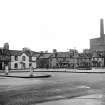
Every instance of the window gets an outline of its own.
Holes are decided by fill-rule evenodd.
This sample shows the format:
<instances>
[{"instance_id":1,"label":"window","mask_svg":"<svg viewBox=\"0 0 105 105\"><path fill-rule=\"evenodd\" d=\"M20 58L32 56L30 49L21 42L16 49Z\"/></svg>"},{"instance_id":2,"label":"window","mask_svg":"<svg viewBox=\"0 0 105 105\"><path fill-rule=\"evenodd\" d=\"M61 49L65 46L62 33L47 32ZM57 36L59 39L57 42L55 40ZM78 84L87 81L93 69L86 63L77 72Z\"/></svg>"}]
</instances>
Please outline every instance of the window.
<instances>
[{"instance_id":1,"label":"window","mask_svg":"<svg viewBox=\"0 0 105 105\"><path fill-rule=\"evenodd\" d=\"M24 56L22 56L22 61L25 61L26 59L26 57Z\"/></svg>"},{"instance_id":2,"label":"window","mask_svg":"<svg viewBox=\"0 0 105 105\"><path fill-rule=\"evenodd\" d=\"M14 65L14 68L18 68L18 64L16 62Z\"/></svg>"},{"instance_id":3,"label":"window","mask_svg":"<svg viewBox=\"0 0 105 105\"><path fill-rule=\"evenodd\" d=\"M32 57L32 61L36 61L36 57Z\"/></svg>"},{"instance_id":4,"label":"window","mask_svg":"<svg viewBox=\"0 0 105 105\"><path fill-rule=\"evenodd\" d=\"M18 56L15 56L15 61L18 61Z\"/></svg>"},{"instance_id":5,"label":"window","mask_svg":"<svg viewBox=\"0 0 105 105\"><path fill-rule=\"evenodd\" d=\"M24 62L23 64L23 69L25 69L25 65L26 66Z\"/></svg>"}]
</instances>

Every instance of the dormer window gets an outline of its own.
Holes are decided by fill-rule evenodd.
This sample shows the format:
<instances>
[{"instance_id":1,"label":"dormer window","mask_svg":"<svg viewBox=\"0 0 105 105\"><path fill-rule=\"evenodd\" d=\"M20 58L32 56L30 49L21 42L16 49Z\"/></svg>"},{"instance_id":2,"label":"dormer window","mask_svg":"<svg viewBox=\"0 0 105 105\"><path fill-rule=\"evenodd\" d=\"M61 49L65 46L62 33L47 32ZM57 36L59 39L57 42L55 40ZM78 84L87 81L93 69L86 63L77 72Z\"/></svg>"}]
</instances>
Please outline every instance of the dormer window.
<instances>
[{"instance_id":1,"label":"dormer window","mask_svg":"<svg viewBox=\"0 0 105 105\"><path fill-rule=\"evenodd\" d=\"M22 61L25 61L26 59L26 57L24 56L22 56Z\"/></svg>"}]
</instances>

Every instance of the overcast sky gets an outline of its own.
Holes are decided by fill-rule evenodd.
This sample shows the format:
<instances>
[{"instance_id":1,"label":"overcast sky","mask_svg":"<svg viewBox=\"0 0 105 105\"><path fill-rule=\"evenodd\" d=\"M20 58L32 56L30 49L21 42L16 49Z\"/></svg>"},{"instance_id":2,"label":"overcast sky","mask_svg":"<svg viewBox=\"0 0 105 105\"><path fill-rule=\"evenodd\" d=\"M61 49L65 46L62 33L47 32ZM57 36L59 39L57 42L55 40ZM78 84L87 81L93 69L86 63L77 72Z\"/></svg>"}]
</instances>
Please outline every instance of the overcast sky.
<instances>
[{"instance_id":1,"label":"overcast sky","mask_svg":"<svg viewBox=\"0 0 105 105\"><path fill-rule=\"evenodd\" d=\"M99 37L100 33L100 18L103 18L105 21L105 0L0 0L0 47L2 47L3 43L8 42L10 46L10 49L19 50L20 50L24 47L27 47L35 51L39 51L43 50L43 51L47 50L52 51L52 49L56 49L59 51L66 51L71 48L75 48L79 50L80 51L82 51L82 49L89 48L89 39Z\"/></svg>"}]
</instances>

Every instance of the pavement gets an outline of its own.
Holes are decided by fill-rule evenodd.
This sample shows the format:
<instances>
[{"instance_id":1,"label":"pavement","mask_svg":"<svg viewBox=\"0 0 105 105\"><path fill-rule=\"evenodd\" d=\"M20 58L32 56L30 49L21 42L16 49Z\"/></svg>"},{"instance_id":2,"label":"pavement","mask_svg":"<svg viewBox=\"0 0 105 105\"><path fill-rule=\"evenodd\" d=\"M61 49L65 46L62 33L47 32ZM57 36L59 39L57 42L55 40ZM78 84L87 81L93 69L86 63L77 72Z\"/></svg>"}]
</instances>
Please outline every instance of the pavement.
<instances>
[{"instance_id":1,"label":"pavement","mask_svg":"<svg viewBox=\"0 0 105 105\"><path fill-rule=\"evenodd\" d=\"M65 72L78 73L105 73L105 68L92 68L92 70L85 70L71 69L64 68L52 69L45 69L47 68L43 69L45 68L41 69L37 68L38 69L34 69L34 72ZM12 72L29 72L28 68L27 70L9 70Z\"/></svg>"}]
</instances>

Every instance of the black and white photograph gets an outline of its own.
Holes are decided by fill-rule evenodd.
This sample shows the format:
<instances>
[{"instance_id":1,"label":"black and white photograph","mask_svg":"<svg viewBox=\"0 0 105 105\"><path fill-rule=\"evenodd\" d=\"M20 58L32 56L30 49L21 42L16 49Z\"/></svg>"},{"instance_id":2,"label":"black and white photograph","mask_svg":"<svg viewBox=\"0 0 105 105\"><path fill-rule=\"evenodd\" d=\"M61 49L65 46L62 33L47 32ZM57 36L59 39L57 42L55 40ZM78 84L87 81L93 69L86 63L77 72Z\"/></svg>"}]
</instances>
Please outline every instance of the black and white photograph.
<instances>
[{"instance_id":1,"label":"black and white photograph","mask_svg":"<svg viewBox=\"0 0 105 105\"><path fill-rule=\"evenodd\" d=\"M0 0L0 105L105 105L105 34L104 30L105 22L105 0Z\"/></svg>"}]
</instances>

